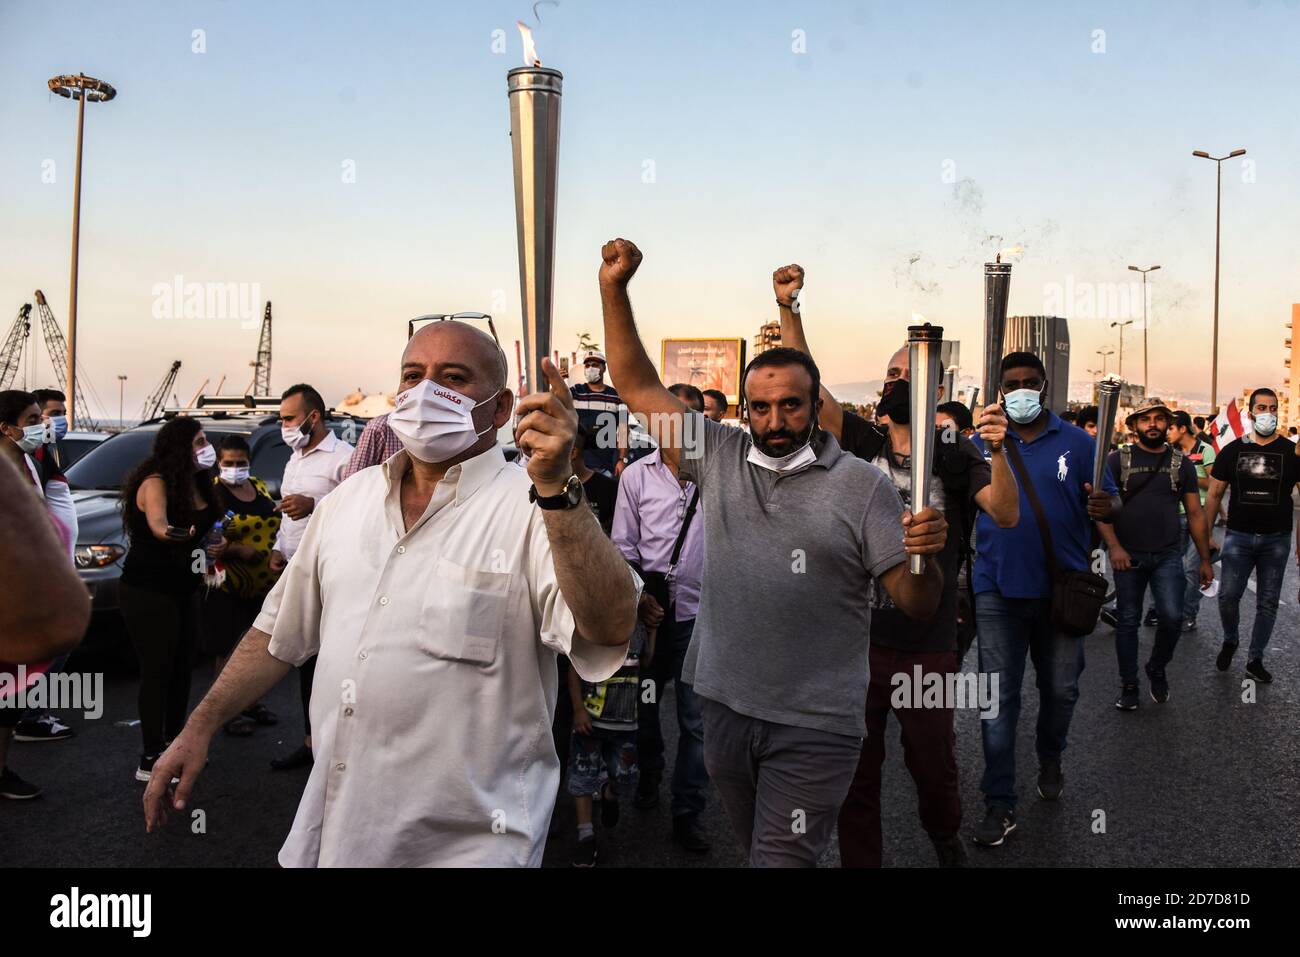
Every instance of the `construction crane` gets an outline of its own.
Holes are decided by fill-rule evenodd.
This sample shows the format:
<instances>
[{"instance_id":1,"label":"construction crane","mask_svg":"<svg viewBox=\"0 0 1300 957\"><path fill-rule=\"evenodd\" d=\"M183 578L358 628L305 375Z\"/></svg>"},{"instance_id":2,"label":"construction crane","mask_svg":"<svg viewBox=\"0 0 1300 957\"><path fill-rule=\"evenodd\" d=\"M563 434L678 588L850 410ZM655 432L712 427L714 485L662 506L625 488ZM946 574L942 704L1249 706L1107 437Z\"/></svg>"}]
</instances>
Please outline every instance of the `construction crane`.
<instances>
[{"instance_id":1,"label":"construction crane","mask_svg":"<svg viewBox=\"0 0 1300 957\"><path fill-rule=\"evenodd\" d=\"M55 319L41 290L36 290L35 297L47 351L55 372L56 380L60 389L67 393L67 352L64 336ZM78 370L78 376L73 383L76 423L69 423L72 428L96 429L96 424L90 417L88 411L90 407L85 398L81 385L83 380L88 381L83 371Z\"/></svg>"},{"instance_id":2,"label":"construction crane","mask_svg":"<svg viewBox=\"0 0 1300 957\"><path fill-rule=\"evenodd\" d=\"M272 303L267 300L260 335L256 360L251 364L254 370L253 378L246 393L257 397L271 395L270 387L272 348Z\"/></svg>"},{"instance_id":3,"label":"construction crane","mask_svg":"<svg viewBox=\"0 0 1300 957\"><path fill-rule=\"evenodd\" d=\"M0 390L6 390L10 388L21 366L26 341L30 333L30 320L31 304L22 305L5 341L0 357Z\"/></svg>"},{"instance_id":4,"label":"construction crane","mask_svg":"<svg viewBox=\"0 0 1300 957\"><path fill-rule=\"evenodd\" d=\"M155 417L166 401L167 395L171 392L179 370L182 364L180 360L175 360L160 384L147 399L143 407L141 421L147 421Z\"/></svg>"}]
</instances>

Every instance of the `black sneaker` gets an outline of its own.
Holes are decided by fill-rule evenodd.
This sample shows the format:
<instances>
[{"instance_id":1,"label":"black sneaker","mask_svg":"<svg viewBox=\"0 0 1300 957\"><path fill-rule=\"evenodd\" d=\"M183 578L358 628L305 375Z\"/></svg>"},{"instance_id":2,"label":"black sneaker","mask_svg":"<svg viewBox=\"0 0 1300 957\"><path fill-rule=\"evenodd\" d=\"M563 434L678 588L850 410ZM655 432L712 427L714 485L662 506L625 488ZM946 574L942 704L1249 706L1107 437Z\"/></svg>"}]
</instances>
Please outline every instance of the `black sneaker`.
<instances>
[{"instance_id":1,"label":"black sneaker","mask_svg":"<svg viewBox=\"0 0 1300 957\"><path fill-rule=\"evenodd\" d=\"M597 856L597 847L595 835L579 840L571 865L576 868L590 868L596 866Z\"/></svg>"},{"instance_id":2,"label":"black sneaker","mask_svg":"<svg viewBox=\"0 0 1300 957\"><path fill-rule=\"evenodd\" d=\"M1139 685L1135 682L1133 683L1124 683L1120 694L1115 702L1115 707L1120 710L1127 711L1131 711L1136 710L1139 706Z\"/></svg>"},{"instance_id":3,"label":"black sneaker","mask_svg":"<svg viewBox=\"0 0 1300 957\"><path fill-rule=\"evenodd\" d=\"M711 846L698 822L697 816L692 813L674 817L673 822L673 839L686 849L695 853L707 853Z\"/></svg>"},{"instance_id":4,"label":"black sneaker","mask_svg":"<svg viewBox=\"0 0 1300 957\"><path fill-rule=\"evenodd\" d=\"M1112 606L1104 606L1100 614L1100 619L1113 627L1117 627L1118 623L1116 609Z\"/></svg>"},{"instance_id":5,"label":"black sneaker","mask_svg":"<svg viewBox=\"0 0 1300 957\"><path fill-rule=\"evenodd\" d=\"M973 837L974 842L983 846L992 847L1001 845L1007 836L1016 829L1016 825L1014 812L1000 807L988 806L984 819L977 829Z\"/></svg>"},{"instance_id":6,"label":"black sneaker","mask_svg":"<svg viewBox=\"0 0 1300 957\"><path fill-rule=\"evenodd\" d=\"M1220 672L1224 672L1228 670L1238 645L1224 642L1216 659L1216 667Z\"/></svg>"},{"instance_id":7,"label":"black sneaker","mask_svg":"<svg viewBox=\"0 0 1300 957\"><path fill-rule=\"evenodd\" d=\"M968 855L958 833L949 835L941 836L930 835L938 857L939 865L942 868L962 868L968 866Z\"/></svg>"},{"instance_id":8,"label":"black sneaker","mask_svg":"<svg viewBox=\"0 0 1300 957\"><path fill-rule=\"evenodd\" d=\"M1272 679L1272 675L1264 667L1261 659L1256 659L1248 662L1245 670L1247 675L1261 683L1271 683Z\"/></svg>"},{"instance_id":9,"label":"black sneaker","mask_svg":"<svg viewBox=\"0 0 1300 957\"><path fill-rule=\"evenodd\" d=\"M33 742L65 740L73 736L74 732L71 728L60 722L49 713L45 713L35 720L21 721L14 728L13 740L20 742Z\"/></svg>"},{"instance_id":10,"label":"black sneaker","mask_svg":"<svg viewBox=\"0 0 1300 957\"><path fill-rule=\"evenodd\" d=\"M1048 761L1041 764L1038 779L1037 790L1041 799L1048 801L1055 801L1059 799L1063 791L1064 783L1064 777L1059 761Z\"/></svg>"},{"instance_id":11,"label":"black sneaker","mask_svg":"<svg viewBox=\"0 0 1300 957\"><path fill-rule=\"evenodd\" d=\"M618 824L620 813L619 801L617 794L611 792L607 784L602 790L600 797L601 823L604 828L613 828Z\"/></svg>"},{"instance_id":12,"label":"black sneaker","mask_svg":"<svg viewBox=\"0 0 1300 957\"><path fill-rule=\"evenodd\" d=\"M659 804L659 788L661 777L660 773L642 771L633 803L639 809L651 809Z\"/></svg>"},{"instance_id":13,"label":"black sneaker","mask_svg":"<svg viewBox=\"0 0 1300 957\"><path fill-rule=\"evenodd\" d=\"M1147 612L1142 624L1146 627L1154 627L1158 625L1158 617L1155 609L1153 608Z\"/></svg>"},{"instance_id":14,"label":"black sneaker","mask_svg":"<svg viewBox=\"0 0 1300 957\"><path fill-rule=\"evenodd\" d=\"M41 795L42 789L24 780L6 766L0 774L0 797L13 800L26 800L35 798Z\"/></svg>"},{"instance_id":15,"label":"black sneaker","mask_svg":"<svg viewBox=\"0 0 1300 957\"><path fill-rule=\"evenodd\" d=\"M152 756L142 755L134 776L136 781L144 783L148 783L151 779L153 768L156 761L161 755L154 755ZM173 777L171 780L173 784L179 783L179 778Z\"/></svg>"},{"instance_id":16,"label":"black sneaker","mask_svg":"<svg viewBox=\"0 0 1300 957\"><path fill-rule=\"evenodd\" d=\"M1145 671L1149 681L1149 692L1152 699L1155 703L1163 704L1168 702L1170 695L1169 685L1164 668L1156 668L1149 661L1145 666Z\"/></svg>"},{"instance_id":17,"label":"black sneaker","mask_svg":"<svg viewBox=\"0 0 1300 957\"><path fill-rule=\"evenodd\" d=\"M1195 616L1191 616L1184 619L1182 627L1183 632L1190 632L1196 630L1197 626L1197 620Z\"/></svg>"},{"instance_id":18,"label":"black sneaker","mask_svg":"<svg viewBox=\"0 0 1300 957\"><path fill-rule=\"evenodd\" d=\"M270 765L273 770L289 770L311 765L314 761L311 749L304 745L301 745L292 752L282 757L270 760Z\"/></svg>"}]
</instances>

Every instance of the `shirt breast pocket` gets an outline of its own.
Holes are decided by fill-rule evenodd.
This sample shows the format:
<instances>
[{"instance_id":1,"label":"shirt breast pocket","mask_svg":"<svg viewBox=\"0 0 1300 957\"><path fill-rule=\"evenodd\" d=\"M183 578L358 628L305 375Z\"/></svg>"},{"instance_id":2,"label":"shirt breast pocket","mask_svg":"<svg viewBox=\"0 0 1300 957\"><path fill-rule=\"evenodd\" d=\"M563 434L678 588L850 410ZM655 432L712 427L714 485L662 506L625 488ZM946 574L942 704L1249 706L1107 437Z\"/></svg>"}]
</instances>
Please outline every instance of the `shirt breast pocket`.
<instances>
[{"instance_id":1,"label":"shirt breast pocket","mask_svg":"<svg viewBox=\"0 0 1300 957\"><path fill-rule=\"evenodd\" d=\"M422 650L434 657L487 667L496 661L508 605L510 574L482 571L463 566L441 557L435 564L425 597L418 642Z\"/></svg>"}]
</instances>

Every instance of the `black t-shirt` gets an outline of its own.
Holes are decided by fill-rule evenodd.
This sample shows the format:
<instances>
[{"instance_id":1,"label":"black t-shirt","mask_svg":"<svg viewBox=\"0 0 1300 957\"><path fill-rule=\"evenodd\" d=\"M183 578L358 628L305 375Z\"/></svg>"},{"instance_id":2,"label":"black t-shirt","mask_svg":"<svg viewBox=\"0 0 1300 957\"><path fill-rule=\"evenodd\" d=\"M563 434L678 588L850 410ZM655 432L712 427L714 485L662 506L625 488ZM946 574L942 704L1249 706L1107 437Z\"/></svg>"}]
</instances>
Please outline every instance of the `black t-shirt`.
<instances>
[{"instance_id":1,"label":"black t-shirt","mask_svg":"<svg viewBox=\"0 0 1300 957\"><path fill-rule=\"evenodd\" d=\"M593 472L592 476L583 484L585 495L602 528L607 536L611 534L618 489L617 481L599 472Z\"/></svg>"},{"instance_id":2,"label":"black t-shirt","mask_svg":"<svg viewBox=\"0 0 1300 957\"><path fill-rule=\"evenodd\" d=\"M944 548L937 556L944 576L944 588L936 614L929 622L921 622L908 617L889 601L872 600L871 641L883 647L916 652L955 651L957 647L957 614L958 574L961 563L962 511L975 512L974 496L991 483L991 466L968 438L960 436L955 452L945 458L949 465L965 466L967 485L963 493L966 502L955 501L952 492L937 474L931 482L942 491L949 532ZM888 472L906 508L910 508L910 458L902 464L896 456L892 460L881 457L891 455L887 438L881 442L879 429L856 414L845 411L842 429L841 448ZM941 454L938 434L936 440L936 457ZM870 454L874 447L880 450L875 457Z\"/></svg>"},{"instance_id":3,"label":"black t-shirt","mask_svg":"<svg viewBox=\"0 0 1300 957\"><path fill-rule=\"evenodd\" d=\"M1168 474L1172 464L1172 451L1167 447L1161 452L1150 452L1135 443L1130 452L1130 473L1125 487L1121 486L1123 508L1114 523L1115 534L1125 551L1162 552L1180 546L1179 506L1186 494L1200 494L1195 465L1185 456L1180 463L1177 492L1173 487ZM1116 483L1120 487L1121 453L1117 451L1109 454L1106 465Z\"/></svg>"},{"instance_id":4,"label":"black t-shirt","mask_svg":"<svg viewBox=\"0 0 1300 957\"><path fill-rule=\"evenodd\" d=\"M1272 534L1290 532L1292 525L1292 490L1300 478L1300 456L1296 452L1297 446L1281 438L1265 445L1236 439L1220 451L1211 469L1212 478L1229 483L1231 490L1228 515L1228 530L1251 534Z\"/></svg>"}]
</instances>

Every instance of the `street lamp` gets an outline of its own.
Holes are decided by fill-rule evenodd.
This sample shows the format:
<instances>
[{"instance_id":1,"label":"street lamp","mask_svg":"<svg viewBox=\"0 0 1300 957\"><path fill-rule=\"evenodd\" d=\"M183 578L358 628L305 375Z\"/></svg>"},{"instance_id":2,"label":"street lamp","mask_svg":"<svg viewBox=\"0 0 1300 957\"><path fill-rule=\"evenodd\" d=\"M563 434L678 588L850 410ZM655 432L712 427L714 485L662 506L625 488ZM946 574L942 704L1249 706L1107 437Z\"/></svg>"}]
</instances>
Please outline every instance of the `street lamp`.
<instances>
[{"instance_id":1,"label":"street lamp","mask_svg":"<svg viewBox=\"0 0 1300 957\"><path fill-rule=\"evenodd\" d=\"M79 240L79 209L81 185L82 151L84 124L84 109L86 102L107 102L115 97L117 91L109 84L83 74L52 77L47 83L48 89L59 96L79 100L74 195L69 312L67 335L67 414L70 425L75 428L76 415L75 396L76 330Z\"/></svg>"},{"instance_id":2,"label":"street lamp","mask_svg":"<svg viewBox=\"0 0 1300 957\"><path fill-rule=\"evenodd\" d=\"M1150 394L1148 374L1147 339L1147 330L1148 324L1146 287L1147 273L1161 269L1159 265L1143 269L1131 264L1128 269L1142 274L1143 288L1142 292L1143 310L1143 382L1144 394Z\"/></svg>"},{"instance_id":3,"label":"street lamp","mask_svg":"<svg viewBox=\"0 0 1300 957\"><path fill-rule=\"evenodd\" d=\"M1133 320L1129 320L1124 322L1111 322L1111 328L1119 327L1119 347L1118 364L1119 362L1118 374L1122 379L1123 331L1125 326L1133 324Z\"/></svg>"},{"instance_id":4,"label":"street lamp","mask_svg":"<svg viewBox=\"0 0 1300 957\"><path fill-rule=\"evenodd\" d=\"M1220 275L1220 233L1221 211L1221 164L1223 160L1246 154L1246 149L1237 149L1222 157L1214 157L1201 150L1193 151L1192 156L1214 161L1216 165L1216 231L1215 254L1215 276L1212 361L1211 409L1218 409L1217 394L1218 352L1219 342L1219 297Z\"/></svg>"},{"instance_id":5,"label":"street lamp","mask_svg":"<svg viewBox=\"0 0 1300 957\"><path fill-rule=\"evenodd\" d=\"M124 384L128 377L120 374L117 377L119 381L119 428L124 428L123 408Z\"/></svg>"},{"instance_id":6,"label":"street lamp","mask_svg":"<svg viewBox=\"0 0 1300 957\"><path fill-rule=\"evenodd\" d=\"M1114 354L1114 350L1097 350L1097 354L1101 356L1103 360L1102 365L1101 375L1105 377L1106 371L1106 360L1108 356Z\"/></svg>"}]
</instances>

